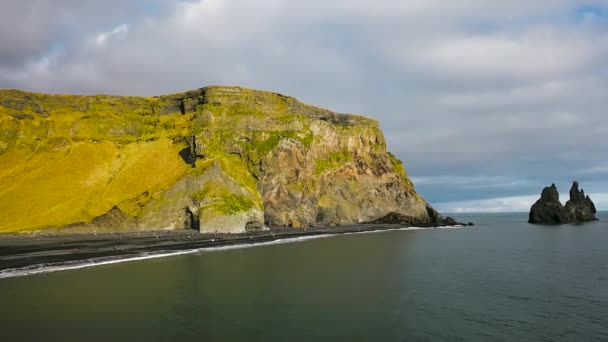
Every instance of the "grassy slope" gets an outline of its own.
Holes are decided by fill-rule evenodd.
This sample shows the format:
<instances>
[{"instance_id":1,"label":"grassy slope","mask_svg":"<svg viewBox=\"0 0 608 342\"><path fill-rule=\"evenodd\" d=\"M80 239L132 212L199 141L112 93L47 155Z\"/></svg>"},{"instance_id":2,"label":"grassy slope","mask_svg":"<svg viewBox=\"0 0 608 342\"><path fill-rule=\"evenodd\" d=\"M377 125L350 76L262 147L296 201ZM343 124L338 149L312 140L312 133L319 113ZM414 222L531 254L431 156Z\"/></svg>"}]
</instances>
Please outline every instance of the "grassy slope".
<instances>
[{"instance_id":1,"label":"grassy slope","mask_svg":"<svg viewBox=\"0 0 608 342\"><path fill-rule=\"evenodd\" d=\"M121 208L127 213L136 215L137 211L128 201L137 197L147 191L152 192L159 191L173 183L189 169L178 156L178 149L167 138L153 142L135 143L120 149L110 142L92 143L81 142L75 143L64 151L35 153L29 160L25 151L15 151L0 157L0 165L18 165L20 171L0 178L0 204L3 213L0 217L0 231L5 231L35 229L47 226L57 226L84 221L88 221L108 211L116 204L124 203Z\"/></svg>"},{"instance_id":2,"label":"grassy slope","mask_svg":"<svg viewBox=\"0 0 608 342\"><path fill-rule=\"evenodd\" d=\"M188 123L192 116L175 113L160 116L152 113L152 107L166 105L160 100L148 98L126 98L103 96L81 97L77 96L32 94L15 91L0 91L0 209L0 232L37 229L88 221L107 212L116 205L129 215L137 216L140 206L133 200L143 194L143 200L167 188L188 171L190 167L179 157L179 153L186 145L172 141L188 132Z\"/></svg>"}]
</instances>

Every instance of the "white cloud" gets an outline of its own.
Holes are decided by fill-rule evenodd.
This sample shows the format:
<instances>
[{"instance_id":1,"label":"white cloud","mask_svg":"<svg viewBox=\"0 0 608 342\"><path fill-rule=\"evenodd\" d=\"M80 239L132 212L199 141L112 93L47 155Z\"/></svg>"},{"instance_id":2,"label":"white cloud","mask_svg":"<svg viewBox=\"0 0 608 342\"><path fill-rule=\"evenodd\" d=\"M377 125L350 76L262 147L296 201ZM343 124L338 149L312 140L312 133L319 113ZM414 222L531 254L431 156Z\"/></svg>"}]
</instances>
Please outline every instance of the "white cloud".
<instances>
[{"instance_id":1,"label":"white cloud","mask_svg":"<svg viewBox=\"0 0 608 342\"><path fill-rule=\"evenodd\" d=\"M128 32L128 25L124 24L120 24L110 31L98 33L95 37L94 42L98 47L102 47L106 45L110 39L126 39Z\"/></svg>"},{"instance_id":2,"label":"white cloud","mask_svg":"<svg viewBox=\"0 0 608 342\"><path fill-rule=\"evenodd\" d=\"M529 211L531 207L539 197L538 195L529 195L527 196L518 196L498 198L478 200L458 201L454 202L436 203L435 206L440 212L447 213L469 213L492 212L524 212Z\"/></svg>"},{"instance_id":3,"label":"white cloud","mask_svg":"<svg viewBox=\"0 0 608 342\"><path fill-rule=\"evenodd\" d=\"M430 72L450 77L471 78L484 82L523 82L567 75L585 70L601 61L606 55L605 49L597 47L599 43L606 47L606 40L589 36L580 30L573 30L551 27L543 27L521 32L488 32L477 34L469 34L451 35L423 43L413 49L408 45L404 45L403 60L407 68L415 67L424 69Z\"/></svg>"},{"instance_id":4,"label":"white cloud","mask_svg":"<svg viewBox=\"0 0 608 342\"><path fill-rule=\"evenodd\" d=\"M435 206L441 213L472 213L495 212L529 212L532 205L540 198L540 195L531 195L504 197L487 199L446 202L436 203ZM598 193L592 193L588 194L593 201L598 210L608 210L608 192L600 192ZM567 202L568 197L561 196L560 199L563 205Z\"/></svg>"},{"instance_id":5,"label":"white cloud","mask_svg":"<svg viewBox=\"0 0 608 342\"><path fill-rule=\"evenodd\" d=\"M444 186L470 188L487 188L491 187L496 188L503 188L516 187L528 184L530 183L524 179L514 179L509 177L493 176L482 176L460 175L443 175L439 176L430 176L412 177L411 179L416 186Z\"/></svg>"}]
</instances>

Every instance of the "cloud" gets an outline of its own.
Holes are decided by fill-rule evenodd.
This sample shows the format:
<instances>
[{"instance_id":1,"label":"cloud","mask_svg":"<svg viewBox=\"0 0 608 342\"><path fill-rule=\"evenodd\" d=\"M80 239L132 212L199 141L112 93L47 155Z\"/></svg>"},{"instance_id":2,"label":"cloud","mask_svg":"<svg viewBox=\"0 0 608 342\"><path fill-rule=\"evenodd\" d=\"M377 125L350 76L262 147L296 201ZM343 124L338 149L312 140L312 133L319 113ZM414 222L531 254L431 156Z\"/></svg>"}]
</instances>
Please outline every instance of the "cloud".
<instances>
[{"instance_id":1,"label":"cloud","mask_svg":"<svg viewBox=\"0 0 608 342\"><path fill-rule=\"evenodd\" d=\"M0 15L0 31L4 33L0 38L0 68L21 68L34 60L43 58L57 44L78 45L81 35L113 27L127 20L134 20L151 15L150 9L163 10L173 1L168 0L132 0L128 1L112 0L103 1L91 0L39 0L17 1L8 0L2 2L2 11Z\"/></svg>"},{"instance_id":2,"label":"cloud","mask_svg":"<svg viewBox=\"0 0 608 342\"><path fill-rule=\"evenodd\" d=\"M573 28L558 28L547 25L521 31L466 33L445 36L438 39L424 42L412 49L412 46L405 45L402 54L396 56L401 58L405 68L413 68L431 73L434 78L458 78L462 80L459 85L487 83L500 85L518 84L526 82L535 82L588 72L601 63L606 55L606 38L590 38L586 29L581 26Z\"/></svg>"},{"instance_id":3,"label":"cloud","mask_svg":"<svg viewBox=\"0 0 608 342\"><path fill-rule=\"evenodd\" d=\"M403 162L421 194L434 203L512 198L538 192L546 183L579 180L592 184L596 192L608 192L608 184L601 181L608 150L603 138L608 132L608 96L608 6L602 1L551 0L490 2L483 0L432 1L412 0L398 2L386 0L312 1L298 2L283 0L116 1L26 1L10 1L0 16L0 30L13 33L0 37L0 87L48 92L153 95L180 91L211 84L234 84L277 91L338 111L359 113L379 119L391 149ZM484 205L479 208L516 208L521 202L511 201Z\"/></svg>"},{"instance_id":4,"label":"cloud","mask_svg":"<svg viewBox=\"0 0 608 342\"><path fill-rule=\"evenodd\" d=\"M95 37L93 43L99 47L102 47L106 45L110 39L125 39L128 33L128 25L124 24L120 24L110 31L98 33Z\"/></svg>"},{"instance_id":5,"label":"cloud","mask_svg":"<svg viewBox=\"0 0 608 342\"><path fill-rule=\"evenodd\" d=\"M538 200L538 196L530 195L528 196L518 196L497 198L480 200L474 200L450 202L441 202L436 204L437 209L445 213L467 213L490 212L525 212L529 211L531 206Z\"/></svg>"}]
</instances>

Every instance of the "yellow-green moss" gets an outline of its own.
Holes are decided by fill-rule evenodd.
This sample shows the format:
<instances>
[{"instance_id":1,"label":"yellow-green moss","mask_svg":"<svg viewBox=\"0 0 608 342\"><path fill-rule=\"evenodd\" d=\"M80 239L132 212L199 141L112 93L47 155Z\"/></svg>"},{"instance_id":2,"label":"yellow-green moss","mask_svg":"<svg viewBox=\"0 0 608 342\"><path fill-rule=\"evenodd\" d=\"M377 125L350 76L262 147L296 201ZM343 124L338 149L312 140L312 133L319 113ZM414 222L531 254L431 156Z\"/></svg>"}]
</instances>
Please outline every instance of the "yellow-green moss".
<instances>
[{"instance_id":1,"label":"yellow-green moss","mask_svg":"<svg viewBox=\"0 0 608 342\"><path fill-rule=\"evenodd\" d=\"M109 140L124 143L149 140L165 137L173 138L187 135L189 124L193 114L183 115L176 113L161 116L152 114L151 110L137 109L138 105L147 107L151 105L148 100L142 100L136 101L131 98L125 98L123 103L116 97L95 96L90 98L65 96L61 95L33 96L38 103L35 107L38 112L32 110L32 105L18 105L26 102L27 97L16 102L7 100L3 98L5 91L0 91L0 139L0 153L17 146L17 142L31 146L51 136L60 136L67 137L75 141L92 140ZM18 119L17 116L30 115L31 119ZM59 108L60 98L66 102L64 107ZM9 108L2 106L2 103L13 106ZM75 103L69 103L69 99L74 99Z\"/></svg>"},{"instance_id":2,"label":"yellow-green moss","mask_svg":"<svg viewBox=\"0 0 608 342\"><path fill-rule=\"evenodd\" d=\"M311 131L299 132L292 130L284 130L280 131L261 131L255 132L249 140L240 142L245 146L247 151L252 152L259 156L263 156L272 151L277 147L281 140L286 139L293 139L302 143L305 148L308 149L312 143L313 135Z\"/></svg>"},{"instance_id":3,"label":"yellow-green moss","mask_svg":"<svg viewBox=\"0 0 608 342\"><path fill-rule=\"evenodd\" d=\"M402 178L408 178L404 167L401 161L395 157L392 153L388 152L387 154L395 172Z\"/></svg>"},{"instance_id":4,"label":"yellow-green moss","mask_svg":"<svg viewBox=\"0 0 608 342\"><path fill-rule=\"evenodd\" d=\"M197 200L203 203L202 210L211 210L217 213L225 215L233 215L239 213L248 211L254 207L254 202L243 196L232 193L222 184L215 182L211 182L206 184L202 191L195 193L194 196Z\"/></svg>"},{"instance_id":5,"label":"yellow-green moss","mask_svg":"<svg viewBox=\"0 0 608 342\"><path fill-rule=\"evenodd\" d=\"M334 169L340 167L349 162L353 159L352 153L347 150L336 151L331 153L323 158L319 158L316 162L315 172L317 175L321 174L325 171Z\"/></svg>"},{"instance_id":6,"label":"yellow-green moss","mask_svg":"<svg viewBox=\"0 0 608 342\"><path fill-rule=\"evenodd\" d=\"M72 143L63 147L39 151L33 155L27 150L11 151L0 156L0 190L0 206L2 210L0 217L0 232L41 228L88 221L109 211L114 205L125 202L121 208L129 215L136 216L140 206L129 205L126 201L136 198L145 192L153 193L167 188L191 169L178 157L178 152L183 146L173 144L170 140L164 139L158 141L130 144L122 149L108 140L97 143L85 142Z\"/></svg>"},{"instance_id":7,"label":"yellow-green moss","mask_svg":"<svg viewBox=\"0 0 608 342\"><path fill-rule=\"evenodd\" d=\"M237 156L228 154L214 156L219 162L223 171L227 174L249 193L254 202L258 204L262 204L262 199L257 187L257 182L248 169L245 161Z\"/></svg>"},{"instance_id":8,"label":"yellow-green moss","mask_svg":"<svg viewBox=\"0 0 608 342\"><path fill-rule=\"evenodd\" d=\"M410 178L409 178L402 162L398 159L391 153L387 151L387 155L393 167L393 169L400 177L403 180L405 187L413 192L415 192L413 183L412 182ZM419 197L418 193L414 194Z\"/></svg>"}]
</instances>

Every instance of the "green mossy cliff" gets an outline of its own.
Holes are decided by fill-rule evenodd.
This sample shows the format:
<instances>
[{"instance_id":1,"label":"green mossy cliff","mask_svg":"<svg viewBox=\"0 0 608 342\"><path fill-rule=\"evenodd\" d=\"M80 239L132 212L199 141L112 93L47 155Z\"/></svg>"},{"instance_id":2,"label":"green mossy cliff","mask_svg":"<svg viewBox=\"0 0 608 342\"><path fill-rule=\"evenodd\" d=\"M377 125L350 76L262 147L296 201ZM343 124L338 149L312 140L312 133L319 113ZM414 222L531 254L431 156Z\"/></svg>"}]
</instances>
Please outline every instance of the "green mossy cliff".
<instances>
[{"instance_id":1,"label":"green mossy cliff","mask_svg":"<svg viewBox=\"0 0 608 342\"><path fill-rule=\"evenodd\" d=\"M360 116L340 114L302 103L293 98L274 93L243 88L214 86L178 94L154 97L84 96L36 94L13 90L0 90L0 232L35 230L70 231L105 231L171 229L198 229L202 231L239 232L261 229L270 225L283 225L297 228L318 225L339 225L371 221L392 213L401 214L420 224L434 224L441 218L415 191L400 161L386 151L385 140L376 121Z\"/></svg>"}]
</instances>

